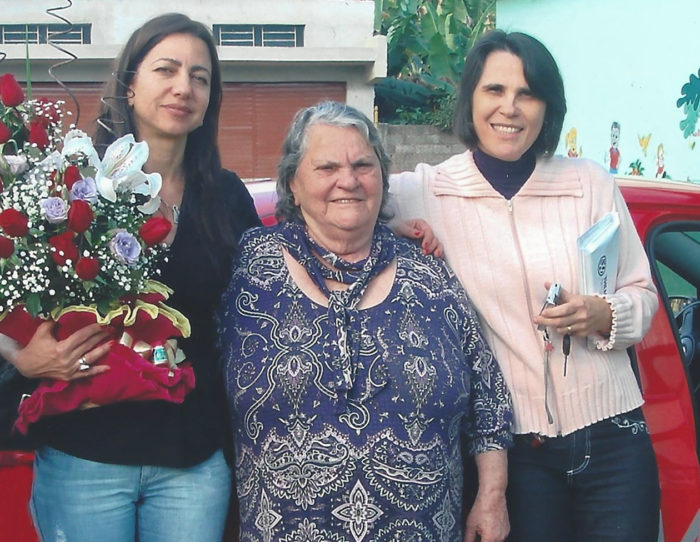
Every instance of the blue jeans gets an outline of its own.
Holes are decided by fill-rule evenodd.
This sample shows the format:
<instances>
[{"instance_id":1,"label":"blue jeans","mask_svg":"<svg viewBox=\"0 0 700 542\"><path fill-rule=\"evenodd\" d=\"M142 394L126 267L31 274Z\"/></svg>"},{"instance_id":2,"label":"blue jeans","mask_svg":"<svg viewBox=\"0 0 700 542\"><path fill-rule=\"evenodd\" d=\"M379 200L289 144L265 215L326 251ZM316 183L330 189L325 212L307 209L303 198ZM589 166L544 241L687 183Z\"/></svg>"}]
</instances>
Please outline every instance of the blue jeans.
<instances>
[{"instance_id":1,"label":"blue jeans","mask_svg":"<svg viewBox=\"0 0 700 542\"><path fill-rule=\"evenodd\" d=\"M516 444L509 452L509 479L507 495L511 527L510 542L613 542L656 542L658 538L660 495L656 461L641 409L636 410L601 421L566 436L548 439L541 443L524 435L516 435Z\"/></svg>"},{"instance_id":2,"label":"blue jeans","mask_svg":"<svg viewBox=\"0 0 700 542\"><path fill-rule=\"evenodd\" d=\"M182 541L221 542L231 489L231 473L220 450L204 462L189 468L175 468L105 464L81 459L48 447L36 451L34 467L34 479L30 508L40 537L43 542L174 542Z\"/></svg>"}]
</instances>

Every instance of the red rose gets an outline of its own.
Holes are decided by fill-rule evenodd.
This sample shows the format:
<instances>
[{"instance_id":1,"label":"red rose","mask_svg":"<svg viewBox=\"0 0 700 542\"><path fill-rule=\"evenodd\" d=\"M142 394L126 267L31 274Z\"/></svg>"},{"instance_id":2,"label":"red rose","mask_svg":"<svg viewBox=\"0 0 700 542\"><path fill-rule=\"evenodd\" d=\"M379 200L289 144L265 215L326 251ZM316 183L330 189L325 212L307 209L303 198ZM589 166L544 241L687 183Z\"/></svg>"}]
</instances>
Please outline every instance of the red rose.
<instances>
[{"instance_id":1,"label":"red rose","mask_svg":"<svg viewBox=\"0 0 700 542\"><path fill-rule=\"evenodd\" d=\"M63 180L65 185L68 190L71 190L75 182L82 179L80 172L77 166L73 165L69 165L66 169L64 173Z\"/></svg>"},{"instance_id":2,"label":"red rose","mask_svg":"<svg viewBox=\"0 0 700 542\"><path fill-rule=\"evenodd\" d=\"M10 130L5 124L0 121L0 144L1 144L5 143L11 139L12 134Z\"/></svg>"},{"instance_id":3,"label":"red rose","mask_svg":"<svg viewBox=\"0 0 700 542\"><path fill-rule=\"evenodd\" d=\"M24 94L20 86L12 74L5 74L0 77L0 99L6 107L14 107L20 104L24 101Z\"/></svg>"},{"instance_id":4,"label":"red rose","mask_svg":"<svg viewBox=\"0 0 700 542\"><path fill-rule=\"evenodd\" d=\"M45 149L49 146L50 142L48 135L46 131L42 125L40 121L35 121L30 122L29 142L36 144L39 149Z\"/></svg>"},{"instance_id":5,"label":"red rose","mask_svg":"<svg viewBox=\"0 0 700 542\"><path fill-rule=\"evenodd\" d=\"M90 206L86 201L80 200L74 200L71 204L67 214L68 228L77 233L83 233L89 228L94 217L94 214Z\"/></svg>"},{"instance_id":6,"label":"red rose","mask_svg":"<svg viewBox=\"0 0 700 542\"><path fill-rule=\"evenodd\" d=\"M99 263L96 257L82 257L77 260L74 269L79 278L83 280L90 281L94 279L99 274Z\"/></svg>"},{"instance_id":7,"label":"red rose","mask_svg":"<svg viewBox=\"0 0 700 542\"><path fill-rule=\"evenodd\" d=\"M73 241L73 233L69 231L49 238L49 244L56 250L51 252L51 255L56 264L61 266L66 264L66 262L69 258L73 263L77 261L79 254L78 249Z\"/></svg>"},{"instance_id":8,"label":"red rose","mask_svg":"<svg viewBox=\"0 0 700 542\"><path fill-rule=\"evenodd\" d=\"M171 223L165 217L151 217L139 228L138 233L139 235L148 246L154 245L164 240L172 229Z\"/></svg>"},{"instance_id":9,"label":"red rose","mask_svg":"<svg viewBox=\"0 0 700 542\"><path fill-rule=\"evenodd\" d=\"M0 236L0 258L9 258L14 252L14 242L13 240L3 236Z\"/></svg>"},{"instance_id":10,"label":"red rose","mask_svg":"<svg viewBox=\"0 0 700 542\"><path fill-rule=\"evenodd\" d=\"M8 208L0 212L0 226L6 234L12 237L20 237L25 236L28 232L28 219L24 214L12 208Z\"/></svg>"}]
</instances>

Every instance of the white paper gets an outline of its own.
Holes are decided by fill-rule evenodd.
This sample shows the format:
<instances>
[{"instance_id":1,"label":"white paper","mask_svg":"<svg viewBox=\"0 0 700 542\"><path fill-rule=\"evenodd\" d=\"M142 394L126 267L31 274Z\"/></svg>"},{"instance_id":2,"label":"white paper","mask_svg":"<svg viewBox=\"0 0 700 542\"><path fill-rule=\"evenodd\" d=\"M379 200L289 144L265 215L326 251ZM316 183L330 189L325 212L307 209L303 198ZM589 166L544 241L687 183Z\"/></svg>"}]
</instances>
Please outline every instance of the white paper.
<instances>
[{"instance_id":1,"label":"white paper","mask_svg":"<svg viewBox=\"0 0 700 542\"><path fill-rule=\"evenodd\" d=\"M579 254L579 287L580 293L589 295L596 294L611 294L615 292L619 249L619 236L620 222L618 213L613 211L604 216L583 234L579 238L577 242Z\"/></svg>"}]
</instances>

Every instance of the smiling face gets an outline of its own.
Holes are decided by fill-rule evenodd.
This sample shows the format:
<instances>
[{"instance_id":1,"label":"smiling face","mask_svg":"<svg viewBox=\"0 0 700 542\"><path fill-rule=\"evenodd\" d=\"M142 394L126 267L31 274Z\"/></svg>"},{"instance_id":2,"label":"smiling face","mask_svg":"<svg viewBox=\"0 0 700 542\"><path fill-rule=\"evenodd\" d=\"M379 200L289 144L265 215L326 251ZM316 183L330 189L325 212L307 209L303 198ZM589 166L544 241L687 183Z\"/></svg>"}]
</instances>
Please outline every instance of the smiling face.
<instances>
[{"instance_id":1,"label":"smiling face","mask_svg":"<svg viewBox=\"0 0 700 542\"><path fill-rule=\"evenodd\" d=\"M533 95L525 78L522 62L518 56L506 51L493 51L486 59L481 77L476 86L472 96L472 114L474 129L478 138L478 147L487 154L505 161L516 161L533 145L542 130L546 108L545 102Z\"/></svg>"},{"instance_id":2,"label":"smiling face","mask_svg":"<svg viewBox=\"0 0 700 542\"><path fill-rule=\"evenodd\" d=\"M148 52L140 64L130 85L133 95L129 100L140 139L147 140L154 137L182 139L202 124L209 103L212 66L209 51L204 41L189 34L171 34L160 41Z\"/></svg>"},{"instance_id":3,"label":"smiling face","mask_svg":"<svg viewBox=\"0 0 700 542\"><path fill-rule=\"evenodd\" d=\"M611 134L610 136L611 146L616 149L619 143L620 131L620 126L614 123L611 127Z\"/></svg>"},{"instance_id":4,"label":"smiling face","mask_svg":"<svg viewBox=\"0 0 700 542\"><path fill-rule=\"evenodd\" d=\"M383 190L380 163L372 147L356 127L344 127L321 124L314 124L307 129L305 151L294 176L289 185L311 236L324 247L336 251L338 243L344 246L369 247L381 207Z\"/></svg>"}]
</instances>

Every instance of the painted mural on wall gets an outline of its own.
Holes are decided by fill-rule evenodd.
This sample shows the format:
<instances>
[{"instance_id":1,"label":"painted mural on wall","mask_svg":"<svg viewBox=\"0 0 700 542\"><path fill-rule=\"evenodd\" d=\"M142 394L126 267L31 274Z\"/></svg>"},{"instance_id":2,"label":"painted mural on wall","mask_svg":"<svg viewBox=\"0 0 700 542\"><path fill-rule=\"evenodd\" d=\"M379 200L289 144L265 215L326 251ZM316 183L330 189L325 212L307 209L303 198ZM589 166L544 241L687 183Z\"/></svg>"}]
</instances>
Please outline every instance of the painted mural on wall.
<instances>
[{"instance_id":1,"label":"painted mural on wall","mask_svg":"<svg viewBox=\"0 0 700 542\"><path fill-rule=\"evenodd\" d=\"M567 133L565 137L566 146L567 150L567 156L571 158L582 156L582 147L577 147L577 129L573 126Z\"/></svg>"},{"instance_id":2,"label":"painted mural on wall","mask_svg":"<svg viewBox=\"0 0 700 542\"><path fill-rule=\"evenodd\" d=\"M619 148L619 144L621 128L620 123L616 121L613 121L610 130L610 146L607 153L606 162L611 173L618 173L619 165L621 154Z\"/></svg>"},{"instance_id":3,"label":"painted mural on wall","mask_svg":"<svg viewBox=\"0 0 700 542\"><path fill-rule=\"evenodd\" d=\"M697 128L700 109L700 68L697 76L691 73L689 81L682 86L681 91L681 96L676 103L677 107L682 109L686 117L680 121L680 128L683 133L684 138L700 137L700 130ZM695 141L691 141L691 147L695 148Z\"/></svg>"},{"instance_id":4,"label":"painted mural on wall","mask_svg":"<svg viewBox=\"0 0 700 542\"><path fill-rule=\"evenodd\" d=\"M603 161L611 173L639 176L651 176L650 172L645 170L645 163L649 155L649 149L653 138L651 133L637 134L638 150L626 169L621 166L622 153L620 149L621 123L615 120L610 123L609 148L605 151ZM700 69L697 75L691 74L688 82L681 87L681 96L676 103L677 107L682 109L686 116L680 123L680 128L685 139L693 138L689 148L694 149L696 143L695 138L700 137ZM656 146L654 162L655 168L653 169L655 178L672 178L666 168L664 146L663 142L653 142L652 149ZM578 145L578 131L576 127L571 127L564 137L565 150L568 157L575 158L583 155L582 146Z\"/></svg>"},{"instance_id":5,"label":"painted mural on wall","mask_svg":"<svg viewBox=\"0 0 700 542\"><path fill-rule=\"evenodd\" d=\"M532 35L544 43L556 59L565 85L567 108L561 140L556 152L565 156L583 155L599 162L614 175L640 174L647 178L671 178L675 180L700 183L700 73L697 56L688 53L697 50L699 22L697 0L614 0L497 0L497 26L508 31L522 31ZM689 14L678 18L679 13Z\"/></svg>"}]
</instances>

